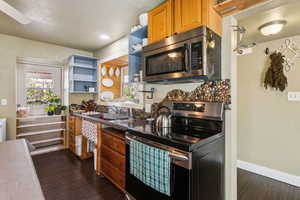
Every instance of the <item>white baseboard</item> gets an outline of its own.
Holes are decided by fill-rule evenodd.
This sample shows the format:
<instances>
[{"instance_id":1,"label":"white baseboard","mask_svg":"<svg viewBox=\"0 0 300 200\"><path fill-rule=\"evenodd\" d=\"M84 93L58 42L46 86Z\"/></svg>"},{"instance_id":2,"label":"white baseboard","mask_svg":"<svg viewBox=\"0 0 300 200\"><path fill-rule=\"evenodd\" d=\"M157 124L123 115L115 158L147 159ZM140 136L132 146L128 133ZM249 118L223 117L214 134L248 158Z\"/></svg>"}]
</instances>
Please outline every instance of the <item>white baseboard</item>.
<instances>
[{"instance_id":1,"label":"white baseboard","mask_svg":"<svg viewBox=\"0 0 300 200\"><path fill-rule=\"evenodd\" d=\"M238 160L237 163L237 167L241 169L255 173L263 176L267 177L283 182L299 187L300 187L300 177L298 176L293 175L276 170L261 166L243 161Z\"/></svg>"}]
</instances>

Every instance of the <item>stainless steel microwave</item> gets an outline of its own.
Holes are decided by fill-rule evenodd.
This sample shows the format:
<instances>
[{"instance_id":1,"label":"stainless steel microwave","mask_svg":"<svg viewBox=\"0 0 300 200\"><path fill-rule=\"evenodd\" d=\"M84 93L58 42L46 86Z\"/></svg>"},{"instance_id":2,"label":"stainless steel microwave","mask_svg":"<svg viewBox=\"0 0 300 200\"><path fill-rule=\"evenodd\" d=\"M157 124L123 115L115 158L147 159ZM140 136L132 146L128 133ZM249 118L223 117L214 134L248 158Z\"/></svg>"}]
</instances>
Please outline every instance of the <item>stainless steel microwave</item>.
<instances>
[{"instance_id":1,"label":"stainless steel microwave","mask_svg":"<svg viewBox=\"0 0 300 200\"><path fill-rule=\"evenodd\" d=\"M160 41L144 47L142 60L143 74L144 81L151 82L167 82L172 81L191 82L200 78L215 80L221 78L221 37L206 27L202 26L193 30L172 36Z\"/></svg>"}]
</instances>

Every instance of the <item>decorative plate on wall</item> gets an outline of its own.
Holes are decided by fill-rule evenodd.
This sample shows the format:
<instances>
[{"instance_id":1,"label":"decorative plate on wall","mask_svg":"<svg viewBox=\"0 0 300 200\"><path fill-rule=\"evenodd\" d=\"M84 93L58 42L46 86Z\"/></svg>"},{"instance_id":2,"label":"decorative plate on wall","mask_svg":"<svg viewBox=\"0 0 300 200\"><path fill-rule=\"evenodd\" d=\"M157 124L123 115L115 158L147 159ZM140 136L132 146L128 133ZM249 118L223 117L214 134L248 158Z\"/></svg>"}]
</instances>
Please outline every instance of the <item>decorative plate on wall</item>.
<instances>
[{"instance_id":1,"label":"decorative plate on wall","mask_svg":"<svg viewBox=\"0 0 300 200\"><path fill-rule=\"evenodd\" d=\"M119 77L120 75L120 69L118 68L116 68L115 72L115 76Z\"/></svg>"},{"instance_id":2,"label":"decorative plate on wall","mask_svg":"<svg viewBox=\"0 0 300 200\"><path fill-rule=\"evenodd\" d=\"M102 91L100 98L105 101L108 101L113 100L114 97L114 93L111 91L104 91L103 93Z\"/></svg>"},{"instance_id":3,"label":"decorative plate on wall","mask_svg":"<svg viewBox=\"0 0 300 200\"><path fill-rule=\"evenodd\" d=\"M102 82L103 86L108 87L112 87L114 84L113 80L109 78L105 78L101 80L103 81Z\"/></svg>"},{"instance_id":4,"label":"decorative plate on wall","mask_svg":"<svg viewBox=\"0 0 300 200\"><path fill-rule=\"evenodd\" d=\"M101 69L101 72L102 76L106 76L105 75L107 71L107 69L104 65Z\"/></svg>"},{"instance_id":5,"label":"decorative plate on wall","mask_svg":"<svg viewBox=\"0 0 300 200\"><path fill-rule=\"evenodd\" d=\"M114 70L112 66L109 70L109 76L113 76L114 74Z\"/></svg>"}]
</instances>

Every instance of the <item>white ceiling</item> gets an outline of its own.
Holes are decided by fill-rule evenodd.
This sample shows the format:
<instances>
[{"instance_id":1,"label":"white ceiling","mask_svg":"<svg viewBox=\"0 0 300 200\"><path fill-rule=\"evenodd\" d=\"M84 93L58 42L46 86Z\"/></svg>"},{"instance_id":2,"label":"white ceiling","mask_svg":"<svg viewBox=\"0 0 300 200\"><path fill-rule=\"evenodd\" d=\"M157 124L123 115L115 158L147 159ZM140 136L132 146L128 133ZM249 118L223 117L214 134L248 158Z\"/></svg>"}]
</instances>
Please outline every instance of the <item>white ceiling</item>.
<instances>
[{"instance_id":1,"label":"white ceiling","mask_svg":"<svg viewBox=\"0 0 300 200\"><path fill-rule=\"evenodd\" d=\"M151 9L164 0L4 0L34 21L28 25L21 25L0 11L0 33L12 35L29 39L52 43L69 47L92 51L100 48L120 38L130 32L131 27L138 23L138 15ZM109 40L104 41L98 38L100 34L108 34L112 38Z\"/></svg>"},{"instance_id":2,"label":"white ceiling","mask_svg":"<svg viewBox=\"0 0 300 200\"><path fill-rule=\"evenodd\" d=\"M300 35L300 0L295 1L289 0L290 3L287 3L278 7L270 9L267 9L267 11L262 11L260 10L256 13L251 13L251 16L246 17L239 20L238 23L243 26L247 29L247 31L242 42L246 44L254 42L256 43L260 43L269 41L282 38L289 37L297 35ZM258 27L265 23L269 22L273 20L278 20L282 19L287 21L287 24L279 34L271 36L264 36L258 31Z\"/></svg>"}]
</instances>

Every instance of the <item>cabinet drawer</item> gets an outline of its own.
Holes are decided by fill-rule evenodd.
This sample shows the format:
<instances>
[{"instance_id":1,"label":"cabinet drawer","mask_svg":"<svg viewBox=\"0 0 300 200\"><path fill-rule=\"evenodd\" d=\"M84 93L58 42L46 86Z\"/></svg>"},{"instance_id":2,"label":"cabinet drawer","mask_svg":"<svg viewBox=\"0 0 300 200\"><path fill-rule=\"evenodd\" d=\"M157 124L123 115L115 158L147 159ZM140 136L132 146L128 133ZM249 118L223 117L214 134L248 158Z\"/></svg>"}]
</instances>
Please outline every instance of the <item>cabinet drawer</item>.
<instances>
[{"instance_id":1,"label":"cabinet drawer","mask_svg":"<svg viewBox=\"0 0 300 200\"><path fill-rule=\"evenodd\" d=\"M69 127L69 134L72 135L76 136L81 135L81 129L79 126L77 129L74 127Z\"/></svg>"},{"instance_id":2,"label":"cabinet drawer","mask_svg":"<svg viewBox=\"0 0 300 200\"><path fill-rule=\"evenodd\" d=\"M113 166L107 161L104 159L102 159L102 172L106 178L107 178L111 181L118 187L122 190L124 191L125 189L125 174L122 173Z\"/></svg>"},{"instance_id":3,"label":"cabinet drawer","mask_svg":"<svg viewBox=\"0 0 300 200\"><path fill-rule=\"evenodd\" d=\"M101 150L101 154L102 158L109 162L110 162L110 164L123 173L125 173L125 156L122 155L114 151L105 145L102 145Z\"/></svg>"},{"instance_id":4,"label":"cabinet drawer","mask_svg":"<svg viewBox=\"0 0 300 200\"><path fill-rule=\"evenodd\" d=\"M69 128L72 128L70 127L75 128L75 123L74 122L72 123L69 122Z\"/></svg>"},{"instance_id":5,"label":"cabinet drawer","mask_svg":"<svg viewBox=\"0 0 300 200\"><path fill-rule=\"evenodd\" d=\"M70 134L69 137L69 144L74 144L75 146L75 136Z\"/></svg>"},{"instance_id":6,"label":"cabinet drawer","mask_svg":"<svg viewBox=\"0 0 300 200\"><path fill-rule=\"evenodd\" d=\"M103 144L109 147L113 150L123 155L125 155L125 142L120 139L110 135L104 132L103 131L102 138L102 144Z\"/></svg>"},{"instance_id":7,"label":"cabinet drawer","mask_svg":"<svg viewBox=\"0 0 300 200\"><path fill-rule=\"evenodd\" d=\"M69 123L74 123L75 121L75 117L73 116L69 116Z\"/></svg>"},{"instance_id":8,"label":"cabinet drawer","mask_svg":"<svg viewBox=\"0 0 300 200\"><path fill-rule=\"evenodd\" d=\"M73 134L74 136L75 132L75 128L73 126L69 126L69 132Z\"/></svg>"},{"instance_id":9,"label":"cabinet drawer","mask_svg":"<svg viewBox=\"0 0 300 200\"><path fill-rule=\"evenodd\" d=\"M76 148L75 144L69 143L69 147L72 152L75 153L76 153Z\"/></svg>"}]
</instances>

